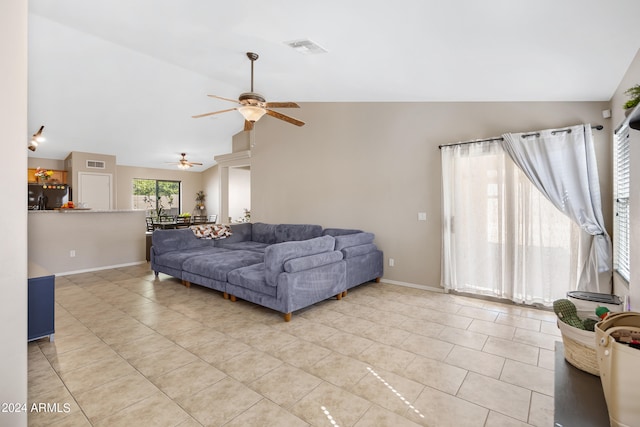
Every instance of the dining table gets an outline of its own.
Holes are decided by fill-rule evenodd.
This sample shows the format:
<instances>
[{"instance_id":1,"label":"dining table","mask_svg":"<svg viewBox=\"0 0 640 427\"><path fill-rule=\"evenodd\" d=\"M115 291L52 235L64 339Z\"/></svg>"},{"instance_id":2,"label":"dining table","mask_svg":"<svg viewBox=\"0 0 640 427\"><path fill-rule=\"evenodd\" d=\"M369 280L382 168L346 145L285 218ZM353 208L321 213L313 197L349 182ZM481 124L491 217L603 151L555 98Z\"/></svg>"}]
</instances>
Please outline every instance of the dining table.
<instances>
[{"instance_id":1,"label":"dining table","mask_svg":"<svg viewBox=\"0 0 640 427\"><path fill-rule=\"evenodd\" d=\"M156 229L174 229L180 227L186 227L194 225L199 225L216 224L216 222L212 221L199 222L195 223L187 223L175 221L154 221L152 226Z\"/></svg>"}]
</instances>

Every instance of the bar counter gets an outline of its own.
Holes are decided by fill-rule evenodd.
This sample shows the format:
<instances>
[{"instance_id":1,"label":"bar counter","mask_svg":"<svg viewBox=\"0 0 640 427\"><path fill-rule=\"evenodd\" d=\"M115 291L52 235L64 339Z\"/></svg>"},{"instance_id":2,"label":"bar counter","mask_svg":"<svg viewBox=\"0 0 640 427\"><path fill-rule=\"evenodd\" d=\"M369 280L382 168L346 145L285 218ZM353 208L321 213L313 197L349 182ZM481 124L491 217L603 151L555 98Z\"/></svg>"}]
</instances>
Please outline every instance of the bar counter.
<instances>
[{"instance_id":1,"label":"bar counter","mask_svg":"<svg viewBox=\"0 0 640 427\"><path fill-rule=\"evenodd\" d=\"M145 210L97 210L68 209L64 210L40 210L28 211L28 259L56 275L63 275L136 264L145 262L145 233L146 229Z\"/></svg>"}]
</instances>

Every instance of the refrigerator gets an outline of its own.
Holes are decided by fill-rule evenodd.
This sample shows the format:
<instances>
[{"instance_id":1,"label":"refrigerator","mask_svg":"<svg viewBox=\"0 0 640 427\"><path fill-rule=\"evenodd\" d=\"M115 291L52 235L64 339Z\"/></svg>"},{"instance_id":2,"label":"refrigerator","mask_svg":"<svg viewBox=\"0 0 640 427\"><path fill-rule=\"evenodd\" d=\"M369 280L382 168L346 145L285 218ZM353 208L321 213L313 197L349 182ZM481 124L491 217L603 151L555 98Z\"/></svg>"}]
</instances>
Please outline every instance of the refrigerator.
<instances>
[{"instance_id":1,"label":"refrigerator","mask_svg":"<svg viewBox=\"0 0 640 427\"><path fill-rule=\"evenodd\" d=\"M70 200L70 187L66 184L34 184L30 183L28 186L28 210L52 210L56 208L59 208Z\"/></svg>"}]
</instances>

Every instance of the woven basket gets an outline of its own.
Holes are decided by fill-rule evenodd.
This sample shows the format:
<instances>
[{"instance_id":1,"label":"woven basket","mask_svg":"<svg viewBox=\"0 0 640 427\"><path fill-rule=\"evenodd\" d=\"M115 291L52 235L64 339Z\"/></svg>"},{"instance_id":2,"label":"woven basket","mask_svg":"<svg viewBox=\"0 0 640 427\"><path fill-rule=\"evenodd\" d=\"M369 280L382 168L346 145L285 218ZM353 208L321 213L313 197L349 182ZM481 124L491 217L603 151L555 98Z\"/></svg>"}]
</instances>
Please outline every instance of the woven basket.
<instances>
[{"instance_id":1,"label":"woven basket","mask_svg":"<svg viewBox=\"0 0 640 427\"><path fill-rule=\"evenodd\" d=\"M593 375L600 376L595 346L595 332L578 329L567 324L558 319L557 323L562 335L565 359L572 365L577 368Z\"/></svg>"}]
</instances>

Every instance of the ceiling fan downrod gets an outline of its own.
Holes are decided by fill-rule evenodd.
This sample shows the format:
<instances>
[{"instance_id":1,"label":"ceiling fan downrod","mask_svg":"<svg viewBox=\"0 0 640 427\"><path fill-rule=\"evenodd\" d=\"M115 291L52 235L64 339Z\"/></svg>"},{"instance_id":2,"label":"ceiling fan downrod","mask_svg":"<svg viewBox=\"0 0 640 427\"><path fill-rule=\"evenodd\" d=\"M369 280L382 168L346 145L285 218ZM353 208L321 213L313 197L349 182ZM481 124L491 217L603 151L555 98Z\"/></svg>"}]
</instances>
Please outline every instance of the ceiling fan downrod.
<instances>
[{"instance_id":1,"label":"ceiling fan downrod","mask_svg":"<svg viewBox=\"0 0 640 427\"><path fill-rule=\"evenodd\" d=\"M253 92L254 90L254 61L256 61L259 57L259 55L255 53L251 52L246 52L247 57L251 60L251 87L250 91Z\"/></svg>"}]
</instances>

